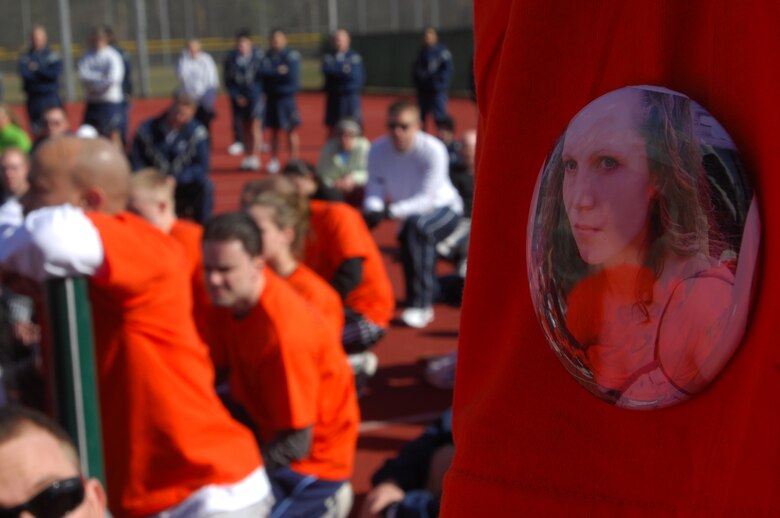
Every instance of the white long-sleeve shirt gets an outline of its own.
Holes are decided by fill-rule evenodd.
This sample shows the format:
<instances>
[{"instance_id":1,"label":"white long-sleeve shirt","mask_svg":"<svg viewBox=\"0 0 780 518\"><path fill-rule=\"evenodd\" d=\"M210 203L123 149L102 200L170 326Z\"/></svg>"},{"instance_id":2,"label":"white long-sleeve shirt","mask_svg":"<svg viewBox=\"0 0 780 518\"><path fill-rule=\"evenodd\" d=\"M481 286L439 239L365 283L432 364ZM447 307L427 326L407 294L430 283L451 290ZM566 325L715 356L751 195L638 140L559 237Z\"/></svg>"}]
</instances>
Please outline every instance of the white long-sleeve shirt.
<instances>
[{"instance_id":1,"label":"white long-sleeve shirt","mask_svg":"<svg viewBox=\"0 0 780 518\"><path fill-rule=\"evenodd\" d=\"M216 65L212 57L208 54L204 52L199 52L195 57L186 49L184 49L177 63L177 76L179 80L181 92L195 99L200 102L207 94L213 95L219 87L219 78Z\"/></svg>"},{"instance_id":2,"label":"white long-sleeve shirt","mask_svg":"<svg viewBox=\"0 0 780 518\"><path fill-rule=\"evenodd\" d=\"M398 219L404 219L410 216L424 214L442 207L448 207L458 214L462 214L462 200L449 178L449 160L445 145L438 139L419 130L409 149L402 152L396 150L390 137L386 135L373 142L368 158L368 169L369 177L365 193L364 210L369 211L384 211L385 202L389 203L388 211L391 217Z\"/></svg>"},{"instance_id":3,"label":"white long-sleeve shirt","mask_svg":"<svg viewBox=\"0 0 780 518\"><path fill-rule=\"evenodd\" d=\"M38 209L28 214L21 225L13 231L0 234L0 270L16 273L32 279L42 281L52 278L95 274L104 261L104 253L101 239L96 228L82 210L68 204Z\"/></svg>"},{"instance_id":4,"label":"white long-sleeve shirt","mask_svg":"<svg viewBox=\"0 0 780 518\"><path fill-rule=\"evenodd\" d=\"M97 50L89 50L78 62L78 74L85 92L87 102L98 103L119 103L123 101L122 81L125 73L123 60L119 52L110 46L107 46Z\"/></svg>"},{"instance_id":5,"label":"white long-sleeve shirt","mask_svg":"<svg viewBox=\"0 0 780 518\"><path fill-rule=\"evenodd\" d=\"M0 235L9 235L20 226L21 226L24 218L22 207L17 198L12 196L0 205Z\"/></svg>"}]
</instances>

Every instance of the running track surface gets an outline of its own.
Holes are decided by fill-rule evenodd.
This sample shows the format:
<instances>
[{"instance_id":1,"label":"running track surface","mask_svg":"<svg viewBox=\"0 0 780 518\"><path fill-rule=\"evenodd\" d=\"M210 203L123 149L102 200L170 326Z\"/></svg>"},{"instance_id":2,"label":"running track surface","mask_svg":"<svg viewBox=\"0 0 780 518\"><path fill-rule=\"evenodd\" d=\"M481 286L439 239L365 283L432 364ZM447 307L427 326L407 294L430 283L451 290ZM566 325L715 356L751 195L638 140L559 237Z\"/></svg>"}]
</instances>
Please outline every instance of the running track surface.
<instances>
[{"instance_id":1,"label":"running track surface","mask_svg":"<svg viewBox=\"0 0 780 518\"><path fill-rule=\"evenodd\" d=\"M379 369L360 401L363 422L357 450L356 464L352 482L355 494L355 504L351 516L356 516L365 494L370 488L370 477L386 458L393 456L404 443L420 434L426 423L451 404L452 391L433 388L423 381L424 364L426 360L449 352L456 348L459 325L459 309L437 304L435 321L425 330L414 330L394 323L386 336L373 350L379 358ZM232 141L229 102L223 95L217 103L218 116L212 126L212 178L216 186L215 209L217 213L237 209L239 191L245 181L265 176L265 172L251 173L238 171L241 157L229 156L225 151ZM299 94L298 101L303 123L299 129L302 159L316 164L320 149L327 137L323 124L324 96L319 92ZM400 264L394 259L397 253L396 228L394 222L384 222L373 231L380 247L399 302L403 300L403 280ZM387 107L394 97L382 96L365 96L363 102L366 136L372 140L383 134ZM450 111L457 124L457 133L476 127L477 115L475 105L468 99L450 99ZM167 99L133 100L131 112L130 135L140 122L164 111L168 103ZM83 114L83 103L74 103L67 107L73 125L77 126ZM284 142L282 138L282 165L286 159ZM23 110L17 107L17 112L26 126ZM451 267L441 263L441 272L446 272ZM262 153L263 164L268 161L267 153Z\"/></svg>"}]
</instances>

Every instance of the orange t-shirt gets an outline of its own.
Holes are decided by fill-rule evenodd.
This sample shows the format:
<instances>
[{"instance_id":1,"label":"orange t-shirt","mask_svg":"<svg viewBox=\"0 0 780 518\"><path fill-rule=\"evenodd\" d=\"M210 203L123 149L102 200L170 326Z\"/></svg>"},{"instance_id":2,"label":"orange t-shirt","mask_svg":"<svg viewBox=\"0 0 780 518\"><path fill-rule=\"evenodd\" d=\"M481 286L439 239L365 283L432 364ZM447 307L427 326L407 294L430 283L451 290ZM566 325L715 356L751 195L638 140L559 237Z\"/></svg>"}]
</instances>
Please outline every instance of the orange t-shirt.
<instances>
[{"instance_id":1,"label":"orange t-shirt","mask_svg":"<svg viewBox=\"0 0 780 518\"><path fill-rule=\"evenodd\" d=\"M213 339L221 350L225 351L230 374L231 393L247 410L255 424L263 443L268 443L280 432L313 427L313 442L310 455L302 460L290 464L292 470L327 480L347 480L352 473L358 431L359 413L352 372L340 342L330 333L322 333L323 317L290 286L266 267L263 292L258 302L248 315L237 320L227 308L215 308L212 327Z\"/></svg>"},{"instance_id":2,"label":"orange t-shirt","mask_svg":"<svg viewBox=\"0 0 780 518\"><path fill-rule=\"evenodd\" d=\"M90 282L107 480L110 508L117 516L140 517L177 505L198 489L210 484L236 483L262 464L256 444L250 432L232 419L219 400L213 388L214 374L205 345L199 338L192 317L189 299L190 272L183 268L182 247L174 240L138 217L126 212L115 216L92 213L87 215L97 228L104 248L105 262Z\"/></svg>"},{"instance_id":3,"label":"orange t-shirt","mask_svg":"<svg viewBox=\"0 0 780 518\"><path fill-rule=\"evenodd\" d=\"M299 263L294 272L285 279L290 285L321 313L327 322L331 323L337 337L341 339L344 322L344 313L342 300L338 292L319 275L302 263Z\"/></svg>"},{"instance_id":4,"label":"orange t-shirt","mask_svg":"<svg viewBox=\"0 0 780 518\"><path fill-rule=\"evenodd\" d=\"M206 336L205 324L208 320L208 313L211 303L206 286L202 262L202 239L203 229L201 225L192 221L178 218L168 233L184 247L186 258L190 266L193 300L193 314L196 325L202 337Z\"/></svg>"},{"instance_id":5,"label":"orange t-shirt","mask_svg":"<svg viewBox=\"0 0 780 518\"><path fill-rule=\"evenodd\" d=\"M310 204L311 210L311 229L306 241L303 262L326 280L330 282L344 260L358 257L363 258L363 278L359 285L349 293L343 304L380 326L387 326L392 316L395 305L393 289L386 271L378 248L361 215L355 209L344 203L312 200Z\"/></svg>"}]
</instances>

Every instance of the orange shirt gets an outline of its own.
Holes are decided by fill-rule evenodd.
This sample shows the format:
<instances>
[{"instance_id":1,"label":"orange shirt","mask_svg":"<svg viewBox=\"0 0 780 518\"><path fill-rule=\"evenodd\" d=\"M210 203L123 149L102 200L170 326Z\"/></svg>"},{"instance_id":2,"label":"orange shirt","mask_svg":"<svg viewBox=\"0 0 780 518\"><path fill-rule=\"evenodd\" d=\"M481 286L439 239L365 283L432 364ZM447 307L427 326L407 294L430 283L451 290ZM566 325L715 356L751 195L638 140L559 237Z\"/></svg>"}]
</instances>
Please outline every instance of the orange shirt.
<instances>
[{"instance_id":1,"label":"orange shirt","mask_svg":"<svg viewBox=\"0 0 780 518\"><path fill-rule=\"evenodd\" d=\"M250 432L233 420L218 399L213 388L214 375L206 347L199 338L193 322L188 294L190 289L190 272L183 268L182 247L174 240L138 217L126 212L115 216L92 213L87 215L99 231L105 255L104 265L91 279L90 287L103 427L103 436L110 508L117 516L138 517L155 513L180 503L196 490L209 484L235 483L262 464L256 444Z\"/></svg>"},{"instance_id":2,"label":"orange shirt","mask_svg":"<svg viewBox=\"0 0 780 518\"><path fill-rule=\"evenodd\" d=\"M247 316L236 320L228 308L216 308L211 329L218 347L226 352L230 376L231 393L247 410L257 428L263 443L271 442L278 432L313 427L313 442L310 456L289 465L293 470L328 480L344 480L351 476L358 432L359 414L352 372L340 342L330 333L322 333L323 317L291 287L266 267L265 272L266 283L259 301Z\"/></svg>"},{"instance_id":3,"label":"orange shirt","mask_svg":"<svg viewBox=\"0 0 780 518\"><path fill-rule=\"evenodd\" d=\"M332 324L337 337L341 339L344 322L344 313L342 300L337 291L320 276L303 264L298 264L294 272L285 279L299 294L317 309L328 322Z\"/></svg>"},{"instance_id":4,"label":"orange shirt","mask_svg":"<svg viewBox=\"0 0 780 518\"><path fill-rule=\"evenodd\" d=\"M344 304L380 326L387 326L392 316L395 304L393 289L384 266L379 250L360 213L345 203L313 200L310 202L311 212L311 227L305 246L303 262L326 280L330 282L343 261L358 257L363 258L363 280L347 297Z\"/></svg>"},{"instance_id":5,"label":"orange shirt","mask_svg":"<svg viewBox=\"0 0 780 518\"><path fill-rule=\"evenodd\" d=\"M202 263L202 239L203 229L201 225L192 221L178 218L168 233L184 247L186 258L190 266L193 298L193 313L196 325L202 337L206 337L204 326L208 319L208 311L211 306L210 300L206 286Z\"/></svg>"}]
</instances>

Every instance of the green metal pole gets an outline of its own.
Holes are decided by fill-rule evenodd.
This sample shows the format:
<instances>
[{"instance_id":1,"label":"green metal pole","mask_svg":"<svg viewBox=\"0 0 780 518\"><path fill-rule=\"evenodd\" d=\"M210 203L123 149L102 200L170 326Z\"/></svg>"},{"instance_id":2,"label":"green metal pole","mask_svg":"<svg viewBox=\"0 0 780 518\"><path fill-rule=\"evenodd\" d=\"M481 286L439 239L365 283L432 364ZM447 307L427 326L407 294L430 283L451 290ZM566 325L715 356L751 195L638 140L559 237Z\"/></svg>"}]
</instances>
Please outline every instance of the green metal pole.
<instances>
[{"instance_id":1,"label":"green metal pole","mask_svg":"<svg viewBox=\"0 0 780 518\"><path fill-rule=\"evenodd\" d=\"M74 440L78 449L83 472L86 476L98 478L105 484L102 438L95 356L92 334L91 311L86 278L65 278L51 280L46 283L46 290L51 336L52 365L54 373L54 404L56 418Z\"/></svg>"}]
</instances>

